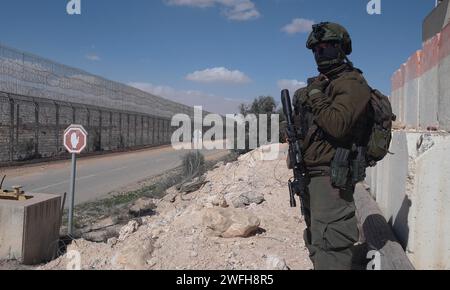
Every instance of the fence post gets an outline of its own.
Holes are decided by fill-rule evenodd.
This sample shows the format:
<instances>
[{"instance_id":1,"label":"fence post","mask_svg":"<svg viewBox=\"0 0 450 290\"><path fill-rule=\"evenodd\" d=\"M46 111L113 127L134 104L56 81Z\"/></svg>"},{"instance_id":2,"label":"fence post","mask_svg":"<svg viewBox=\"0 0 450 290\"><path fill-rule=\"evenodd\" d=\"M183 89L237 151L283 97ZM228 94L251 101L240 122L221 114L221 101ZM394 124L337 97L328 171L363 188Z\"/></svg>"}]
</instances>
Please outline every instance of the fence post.
<instances>
[{"instance_id":1,"label":"fence post","mask_svg":"<svg viewBox=\"0 0 450 290\"><path fill-rule=\"evenodd\" d=\"M9 144L9 157L11 163L14 159L14 110L14 99L8 95L9 100L10 104L10 121Z\"/></svg>"},{"instance_id":2,"label":"fence post","mask_svg":"<svg viewBox=\"0 0 450 290\"><path fill-rule=\"evenodd\" d=\"M35 101L34 103L35 107L35 128L34 132L35 136L34 148L34 152L35 158L37 158L39 154L39 103Z\"/></svg>"}]
</instances>

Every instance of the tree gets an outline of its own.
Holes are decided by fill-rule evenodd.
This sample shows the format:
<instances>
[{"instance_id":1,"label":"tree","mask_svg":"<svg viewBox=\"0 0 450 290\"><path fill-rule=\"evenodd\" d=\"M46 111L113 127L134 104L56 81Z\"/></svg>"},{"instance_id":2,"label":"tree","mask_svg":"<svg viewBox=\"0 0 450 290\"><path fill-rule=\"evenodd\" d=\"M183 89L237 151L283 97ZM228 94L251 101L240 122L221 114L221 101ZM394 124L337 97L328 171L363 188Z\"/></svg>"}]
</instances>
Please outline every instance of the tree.
<instances>
[{"instance_id":1,"label":"tree","mask_svg":"<svg viewBox=\"0 0 450 290\"><path fill-rule=\"evenodd\" d=\"M240 114L244 116L251 114L258 115L264 114L268 116L268 136L271 140L271 116L274 114L278 114L277 108L277 104L275 100L272 96L260 96L253 100L252 104L244 104L244 103L239 106ZM247 150L237 150L239 154L243 154L249 151L248 147ZM246 126L246 131L248 131L248 125ZM248 140L245 141L248 146ZM248 132L246 134L248 139ZM260 145L258 141L258 147ZM282 117L280 115L280 120Z\"/></svg>"},{"instance_id":2,"label":"tree","mask_svg":"<svg viewBox=\"0 0 450 290\"><path fill-rule=\"evenodd\" d=\"M276 113L276 109L277 105L273 97L269 96L260 96L254 100L250 107L250 111L246 113L261 114L265 114L270 115Z\"/></svg>"}]
</instances>

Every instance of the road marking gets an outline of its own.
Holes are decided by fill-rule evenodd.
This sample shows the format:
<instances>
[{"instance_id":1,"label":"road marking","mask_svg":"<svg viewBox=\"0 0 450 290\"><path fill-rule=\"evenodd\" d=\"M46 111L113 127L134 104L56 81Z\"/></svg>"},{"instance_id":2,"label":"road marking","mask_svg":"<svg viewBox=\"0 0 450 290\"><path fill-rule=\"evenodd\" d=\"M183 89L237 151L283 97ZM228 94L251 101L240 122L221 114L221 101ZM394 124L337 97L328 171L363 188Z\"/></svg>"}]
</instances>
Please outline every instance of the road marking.
<instances>
[{"instance_id":1,"label":"road marking","mask_svg":"<svg viewBox=\"0 0 450 290\"><path fill-rule=\"evenodd\" d=\"M118 171L130 168L128 166L124 166L122 167L117 168L107 171L103 172L105 173L114 172L114 171Z\"/></svg>"},{"instance_id":2,"label":"road marking","mask_svg":"<svg viewBox=\"0 0 450 290\"><path fill-rule=\"evenodd\" d=\"M69 182L68 180L53 184L43 187L34 189L29 192L35 192L47 189L53 187L61 185ZM76 179L77 181L86 179L90 178L97 177L97 175L87 175L89 176L80 177Z\"/></svg>"}]
</instances>

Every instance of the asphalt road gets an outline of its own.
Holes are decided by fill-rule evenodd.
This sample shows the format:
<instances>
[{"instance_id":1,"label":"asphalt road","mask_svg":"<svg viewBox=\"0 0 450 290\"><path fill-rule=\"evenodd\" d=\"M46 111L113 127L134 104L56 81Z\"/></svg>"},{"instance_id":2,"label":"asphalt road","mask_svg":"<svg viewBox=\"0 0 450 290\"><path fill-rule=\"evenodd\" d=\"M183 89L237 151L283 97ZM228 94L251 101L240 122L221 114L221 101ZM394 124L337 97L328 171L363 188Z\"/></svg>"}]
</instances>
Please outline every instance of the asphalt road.
<instances>
[{"instance_id":1,"label":"asphalt road","mask_svg":"<svg viewBox=\"0 0 450 290\"><path fill-rule=\"evenodd\" d=\"M188 151L180 150L175 150L171 147L161 147L124 153L117 153L78 159L77 164L77 177L75 203L77 204L97 199L105 196L112 192L117 191L129 185L137 183L150 177L156 176L181 165L181 157ZM13 168L0 168L0 175L7 175L3 188L10 188L15 185L22 185L27 193L43 193L62 194L69 191L69 186L71 170L71 161L67 160ZM226 155L226 150L202 151L207 159L214 159Z\"/></svg>"}]
</instances>

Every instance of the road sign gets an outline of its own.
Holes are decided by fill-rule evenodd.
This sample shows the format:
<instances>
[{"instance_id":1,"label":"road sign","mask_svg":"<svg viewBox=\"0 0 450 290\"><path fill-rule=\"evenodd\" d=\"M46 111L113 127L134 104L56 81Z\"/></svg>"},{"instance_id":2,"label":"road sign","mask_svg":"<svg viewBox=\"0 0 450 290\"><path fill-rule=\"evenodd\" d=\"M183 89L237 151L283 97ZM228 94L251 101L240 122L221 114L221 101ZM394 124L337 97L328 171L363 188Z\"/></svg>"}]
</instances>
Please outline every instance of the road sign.
<instances>
[{"instance_id":1,"label":"road sign","mask_svg":"<svg viewBox=\"0 0 450 290\"><path fill-rule=\"evenodd\" d=\"M88 134L86 130L80 125L71 125L65 130L64 135L64 145L68 152L74 154L79 154L86 148L87 144L87 138Z\"/></svg>"},{"instance_id":2,"label":"road sign","mask_svg":"<svg viewBox=\"0 0 450 290\"><path fill-rule=\"evenodd\" d=\"M69 207L68 228L68 232L69 236L73 236L73 216L75 196L76 169L76 155L81 153L86 147L87 143L87 138L88 134L82 125L71 125L64 131L64 138L63 143L68 152L72 154L72 166L70 188L70 202Z\"/></svg>"}]
</instances>

